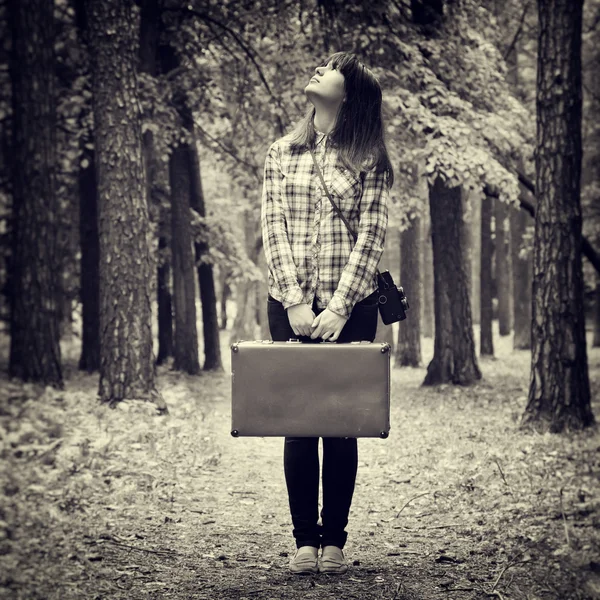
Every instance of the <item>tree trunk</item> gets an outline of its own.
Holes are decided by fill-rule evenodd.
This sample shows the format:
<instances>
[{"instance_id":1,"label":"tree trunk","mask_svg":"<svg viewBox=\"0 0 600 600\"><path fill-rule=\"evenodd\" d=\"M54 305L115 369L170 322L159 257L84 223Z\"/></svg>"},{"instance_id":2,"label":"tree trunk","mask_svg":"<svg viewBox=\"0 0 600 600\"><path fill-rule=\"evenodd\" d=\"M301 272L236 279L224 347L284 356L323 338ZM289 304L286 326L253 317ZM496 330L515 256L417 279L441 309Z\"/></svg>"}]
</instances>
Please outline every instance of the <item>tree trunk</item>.
<instances>
[{"instance_id":1,"label":"tree trunk","mask_svg":"<svg viewBox=\"0 0 600 600\"><path fill-rule=\"evenodd\" d=\"M598 275L597 279L595 291L594 317L593 330L593 347L600 347L600 278Z\"/></svg>"},{"instance_id":2,"label":"tree trunk","mask_svg":"<svg viewBox=\"0 0 600 600\"><path fill-rule=\"evenodd\" d=\"M98 190L96 174L97 169L95 153L95 149L87 148L88 144L94 145L93 132L80 139L81 157L78 176L79 194L79 240L81 253L80 260L80 296L82 315L82 340L78 369L91 373L100 370L100 301L99 280L100 260L98 218ZM81 44L85 46L89 55L89 36L86 0L75 0L74 5L78 37Z\"/></svg>"},{"instance_id":3,"label":"tree trunk","mask_svg":"<svg viewBox=\"0 0 600 600\"><path fill-rule=\"evenodd\" d=\"M152 397L162 412L166 407L155 387L155 371L152 348L151 315L151 281L153 269L149 245L150 229L141 144L141 118L136 76L137 54L137 25L131 0L89 0L89 27L92 62L92 82L99 202L98 207L100 239L100 304L101 360L99 390L100 400L113 404L123 399Z\"/></svg>"},{"instance_id":4,"label":"tree trunk","mask_svg":"<svg viewBox=\"0 0 600 600\"><path fill-rule=\"evenodd\" d=\"M228 325L228 318L227 305L228 301L231 297L231 290L227 279L228 277L227 271L221 269L219 274L220 288L220 316L221 320L219 329L226 330Z\"/></svg>"},{"instance_id":5,"label":"tree trunk","mask_svg":"<svg viewBox=\"0 0 600 600\"><path fill-rule=\"evenodd\" d=\"M164 252L169 246L170 237L166 233L169 211L161 207L161 198L157 192L161 185L159 181L163 164L156 160L154 149L154 138L150 129L144 131L142 140L147 192L150 206L154 206L158 217L158 263L156 267L157 279L157 309L158 343L157 365L164 364L174 353L173 328L172 297L170 288L171 270L170 260L164 260ZM160 9L161 0L140 0L140 31L139 70L154 77L158 74L158 51L161 28ZM169 179L167 174L164 179Z\"/></svg>"},{"instance_id":6,"label":"tree trunk","mask_svg":"<svg viewBox=\"0 0 600 600\"><path fill-rule=\"evenodd\" d=\"M420 324L421 302L421 270L420 266L421 226L420 218L416 217L410 223L409 227L400 233L400 255L401 259L400 282L404 289L410 304L410 309L407 319L399 323L398 341L395 353L395 365L418 367L421 363Z\"/></svg>"},{"instance_id":7,"label":"tree trunk","mask_svg":"<svg viewBox=\"0 0 600 600\"><path fill-rule=\"evenodd\" d=\"M204 370L223 371L221 353L216 291L213 264L202 261L209 250L208 243L195 243L195 250L203 318ZM206 209L202 184L200 162L198 153L195 147L190 147L191 170L193 185L192 202L191 206L203 218L206 214ZM190 119L189 126L193 133L193 125L189 114Z\"/></svg>"},{"instance_id":8,"label":"tree trunk","mask_svg":"<svg viewBox=\"0 0 600 600\"><path fill-rule=\"evenodd\" d=\"M523 425L554 432L584 428L595 423L591 408L586 344L583 295L580 181L582 149L581 139L581 37L583 0L538 0L539 33L538 42L536 184L537 200L533 255L532 366L528 403L523 418Z\"/></svg>"},{"instance_id":9,"label":"tree trunk","mask_svg":"<svg viewBox=\"0 0 600 600\"><path fill-rule=\"evenodd\" d=\"M481 222L482 201L477 197L472 197L471 202L470 226L471 228L471 302L473 314L473 324L481 324L481 254L482 250L481 245L482 240L481 233Z\"/></svg>"},{"instance_id":10,"label":"tree trunk","mask_svg":"<svg viewBox=\"0 0 600 600\"><path fill-rule=\"evenodd\" d=\"M192 186L191 177L190 149L187 143L174 148L169 160L169 176L171 188L171 247L173 286L173 303L175 316L174 339L174 359L173 368L195 375L201 371L198 357L198 341L196 321L196 306L194 262L191 228L191 215L190 211Z\"/></svg>"},{"instance_id":11,"label":"tree trunk","mask_svg":"<svg viewBox=\"0 0 600 600\"><path fill-rule=\"evenodd\" d=\"M430 218L421 219L423 231L422 231L423 261L423 285L422 308L422 333L425 338L433 338L434 334L434 286L433 257Z\"/></svg>"},{"instance_id":12,"label":"tree trunk","mask_svg":"<svg viewBox=\"0 0 600 600\"><path fill-rule=\"evenodd\" d=\"M530 216L524 211L515 206L510 209L511 229L511 244L513 275L514 336L513 345L514 350L531 350L531 315L532 257L531 251L523 251L524 236L528 225L532 222Z\"/></svg>"},{"instance_id":13,"label":"tree trunk","mask_svg":"<svg viewBox=\"0 0 600 600\"><path fill-rule=\"evenodd\" d=\"M474 346L467 274L465 270L462 195L460 188L447 188L438 176L430 191L430 206L434 268L435 324L434 355L428 367L424 385L430 385L450 382L462 385L469 385L482 377L477 363Z\"/></svg>"},{"instance_id":14,"label":"tree trunk","mask_svg":"<svg viewBox=\"0 0 600 600\"><path fill-rule=\"evenodd\" d=\"M172 295L170 289L171 270L169 261L164 259L162 255L169 245L169 242L165 235L159 233L158 249L159 247L159 264L157 268L157 301L158 323L158 353L156 363L159 365L163 364L174 354L173 341ZM162 213L167 211L161 211L159 230L165 226Z\"/></svg>"},{"instance_id":15,"label":"tree trunk","mask_svg":"<svg viewBox=\"0 0 600 600\"><path fill-rule=\"evenodd\" d=\"M510 335L512 328L511 302L512 296L512 275L510 261L510 238L507 234L506 229L508 213L508 205L504 202L499 200L495 202L495 231L496 287L498 302L498 310L499 332L501 336L505 336Z\"/></svg>"},{"instance_id":16,"label":"tree trunk","mask_svg":"<svg viewBox=\"0 0 600 600\"><path fill-rule=\"evenodd\" d=\"M494 354L492 321L493 323L492 280L492 266L493 244L491 234L491 221L494 210L494 198L487 196L481 202L481 206L480 245L481 249L480 268L480 313L481 317L480 330L480 353L483 357L484 355L493 356Z\"/></svg>"},{"instance_id":17,"label":"tree trunk","mask_svg":"<svg viewBox=\"0 0 600 600\"><path fill-rule=\"evenodd\" d=\"M14 160L11 167L13 200L12 247L10 270L10 331L11 335L9 369L10 375L60 388L63 384L61 364L59 311L60 275L60 260L58 254L58 226L59 204L56 192L56 94L54 50L54 2L50 0L10 0L8 6L12 44L10 63L12 94L14 147Z\"/></svg>"},{"instance_id":18,"label":"tree trunk","mask_svg":"<svg viewBox=\"0 0 600 600\"><path fill-rule=\"evenodd\" d=\"M80 271L80 296L82 307L82 341L79 368L90 373L100 369L100 300L99 277L100 259L98 221L98 190L96 176L95 154L94 150L85 150L83 156L87 163L86 167L80 165L79 176L80 218L80 242L81 248Z\"/></svg>"}]
</instances>

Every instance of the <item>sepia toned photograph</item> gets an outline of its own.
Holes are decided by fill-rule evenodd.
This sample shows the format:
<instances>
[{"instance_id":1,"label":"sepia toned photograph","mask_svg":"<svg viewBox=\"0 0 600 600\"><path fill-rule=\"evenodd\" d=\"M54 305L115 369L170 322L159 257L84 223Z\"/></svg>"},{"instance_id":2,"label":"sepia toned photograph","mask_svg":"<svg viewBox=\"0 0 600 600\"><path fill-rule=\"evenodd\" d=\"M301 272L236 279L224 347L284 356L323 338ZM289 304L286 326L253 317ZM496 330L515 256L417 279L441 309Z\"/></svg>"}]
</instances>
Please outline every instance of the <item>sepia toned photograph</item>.
<instances>
[{"instance_id":1,"label":"sepia toned photograph","mask_svg":"<svg viewBox=\"0 0 600 600\"><path fill-rule=\"evenodd\" d=\"M0 0L0 600L600 600L600 0Z\"/></svg>"}]
</instances>

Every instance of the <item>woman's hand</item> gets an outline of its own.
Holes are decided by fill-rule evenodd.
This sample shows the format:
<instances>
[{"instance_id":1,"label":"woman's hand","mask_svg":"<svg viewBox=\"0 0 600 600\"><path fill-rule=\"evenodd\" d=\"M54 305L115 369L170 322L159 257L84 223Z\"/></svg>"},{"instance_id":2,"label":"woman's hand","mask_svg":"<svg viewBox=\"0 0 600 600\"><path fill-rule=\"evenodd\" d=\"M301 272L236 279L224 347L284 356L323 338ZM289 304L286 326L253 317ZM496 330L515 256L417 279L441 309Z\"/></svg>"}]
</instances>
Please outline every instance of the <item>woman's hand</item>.
<instances>
[{"instance_id":1,"label":"woman's hand","mask_svg":"<svg viewBox=\"0 0 600 600\"><path fill-rule=\"evenodd\" d=\"M345 324L348 319L333 312L327 308L317 316L312 323L313 330L311 336L312 339L320 338L333 342L337 340Z\"/></svg>"},{"instance_id":2,"label":"woman's hand","mask_svg":"<svg viewBox=\"0 0 600 600\"><path fill-rule=\"evenodd\" d=\"M288 319L293 330L296 335L310 336L312 331L312 325L315 318L315 315L311 308L305 303L301 303L290 307L287 310Z\"/></svg>"}]
</instances>

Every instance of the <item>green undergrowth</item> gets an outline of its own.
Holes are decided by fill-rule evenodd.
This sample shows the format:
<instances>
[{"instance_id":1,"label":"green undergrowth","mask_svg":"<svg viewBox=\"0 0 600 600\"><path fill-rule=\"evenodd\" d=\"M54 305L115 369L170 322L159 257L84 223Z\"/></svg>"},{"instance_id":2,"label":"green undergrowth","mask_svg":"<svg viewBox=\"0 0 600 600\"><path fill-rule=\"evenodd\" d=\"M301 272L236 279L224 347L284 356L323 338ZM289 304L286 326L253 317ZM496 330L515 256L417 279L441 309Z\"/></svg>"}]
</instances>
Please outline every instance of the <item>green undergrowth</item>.
<instances>
[{"instance_id":1,"label":"green undergrowth","mask_svg":"<svg viewBox=\"0 0 600 600\"><path fill-rule=\"evenodd\" d=\"M352 568L345 577L294 578L286 570L293 548L281 460L282 440L270 438L230 438L230 405L228 365L225 372L189 377L160 368L158 384L171 412L168 416L156 416L153 404L126 401L113 411L96 400L97 376L83 375L70 366L64 392L2 380L0 394L0 597L24 599L49 598L181 598L234 599L307 598L472 599L481 598L559 600L600 598L600 440L597 429L559 435L530 433L518 429L528 390L529 352L512 352L509 338L495 340L498 358L479 361L485 378L478 385L466 388L449 386L421 387L426 369L393 369L392 430L388 440L364 439L359 442L360 463L346 550ZM595 415L599 418L600 350L590 349L590 369Z\"/></svg>"}]
</instances>

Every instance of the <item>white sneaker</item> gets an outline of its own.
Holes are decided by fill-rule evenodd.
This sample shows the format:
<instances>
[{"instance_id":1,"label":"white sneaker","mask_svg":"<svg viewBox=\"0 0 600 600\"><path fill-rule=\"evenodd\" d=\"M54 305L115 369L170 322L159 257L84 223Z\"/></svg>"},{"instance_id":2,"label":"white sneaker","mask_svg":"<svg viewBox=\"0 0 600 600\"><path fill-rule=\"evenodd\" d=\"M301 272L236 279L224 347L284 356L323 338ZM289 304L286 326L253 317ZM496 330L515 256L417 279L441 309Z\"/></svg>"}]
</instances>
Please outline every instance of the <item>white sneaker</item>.
<instances>
[{"instance_id":1,"label":"white sneaker","mask_svg":"<svg viewBox=\"0 0 600 600\"><path fill-rule=\"evenodd\" d=\"M296 552L290 563L290 571L295 574L304 575L316 574L318 571L318 548L311 546L301 546Z\"/></svg>"},{"instance_id":2,"label":"white sneaker","mask_svg":"<svg viewBox=\"0 0 600 600\"><path fill-rule=\"evenodd\" d=\"M323 549L319 569L320 573L331 574L342 574L348 571L347 562L341 548L334 546L325 546Z\"/></svg>"}]
</instances>

